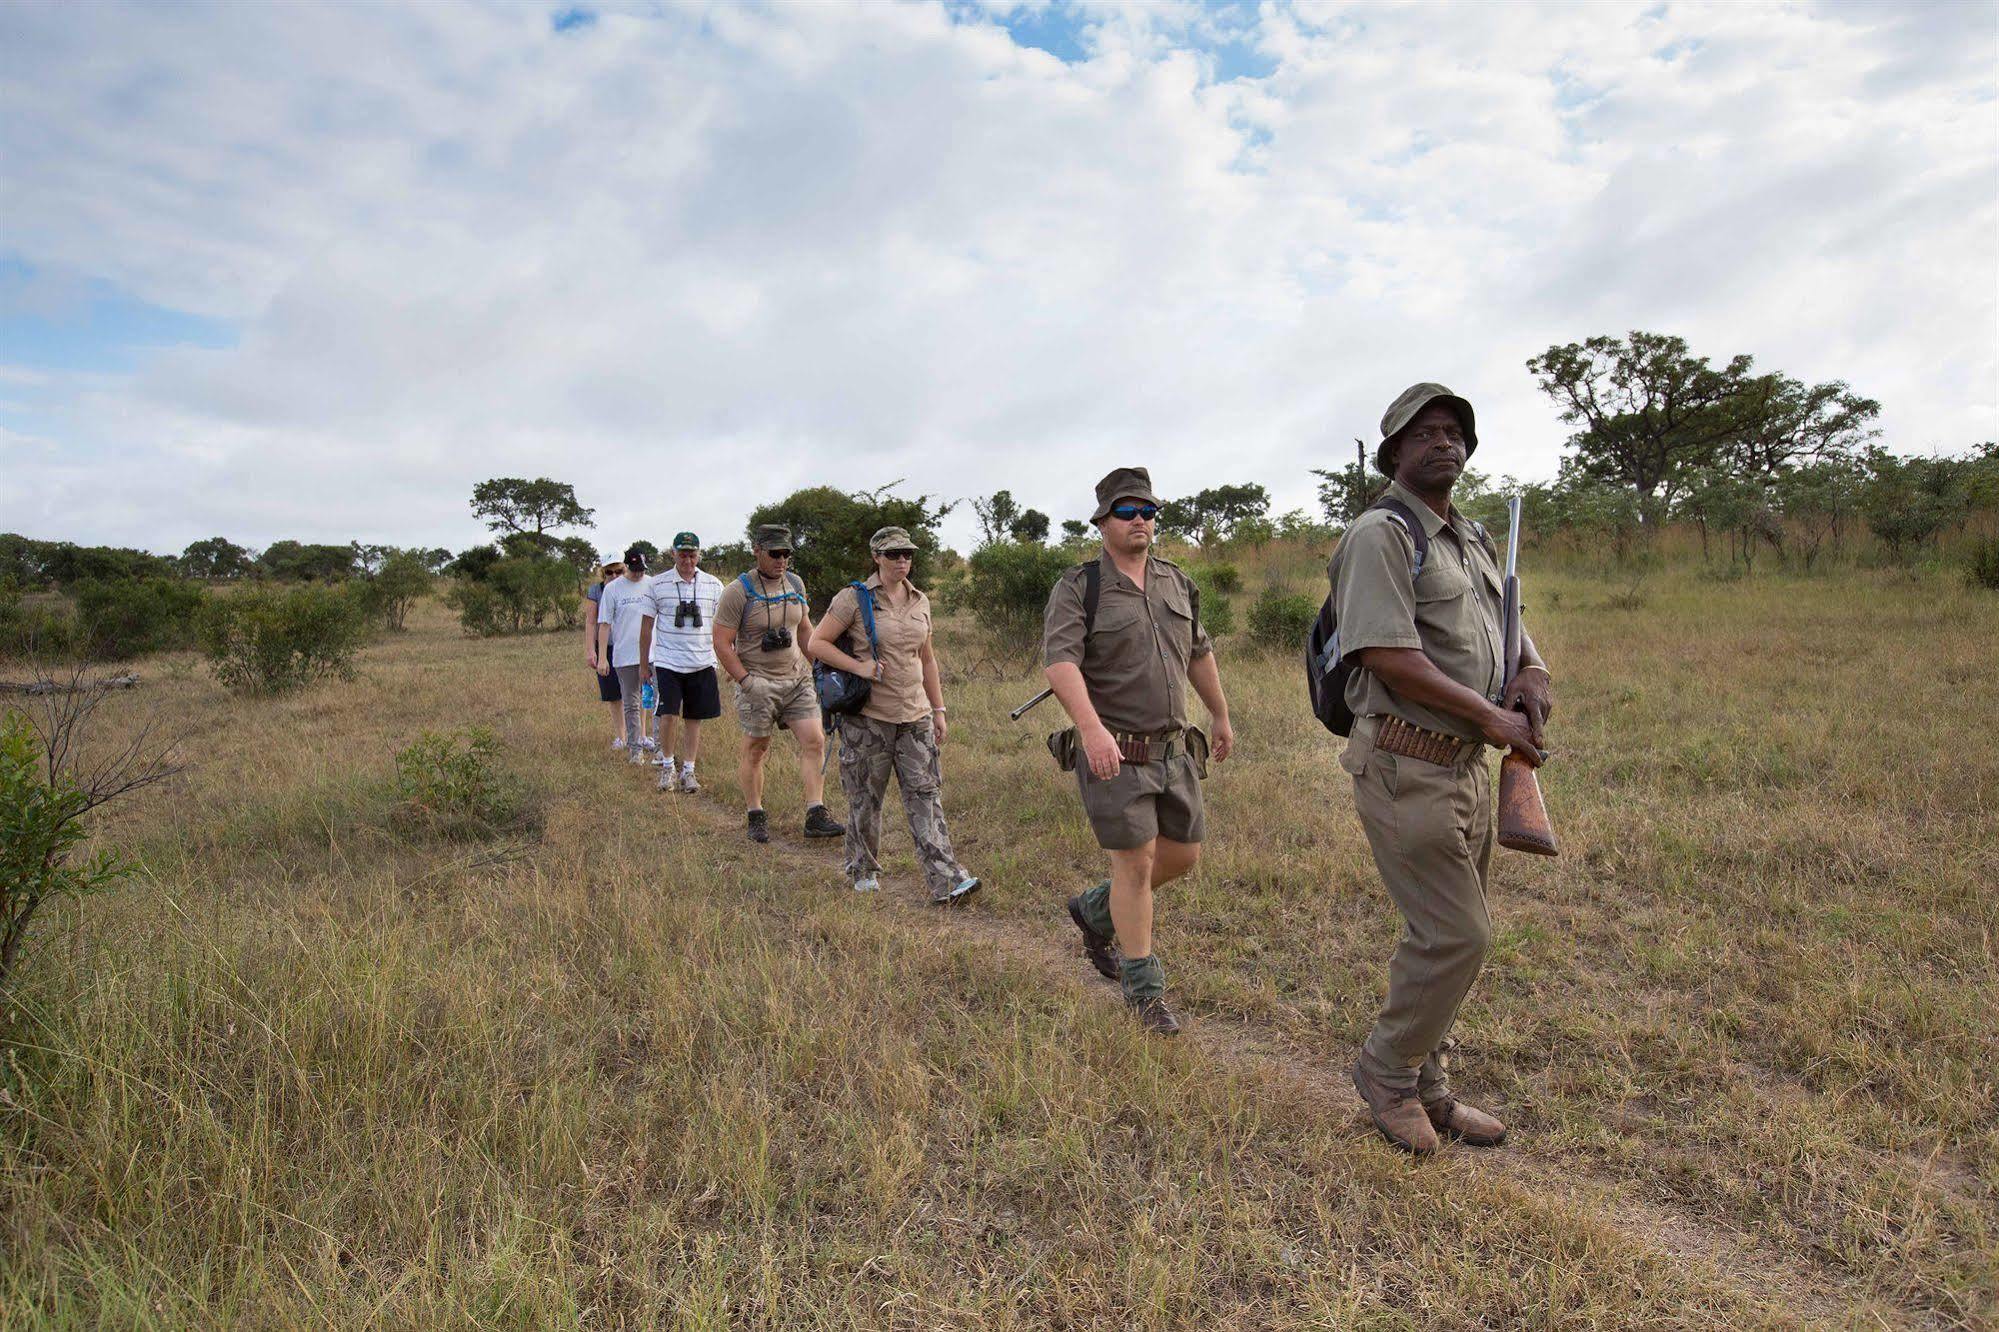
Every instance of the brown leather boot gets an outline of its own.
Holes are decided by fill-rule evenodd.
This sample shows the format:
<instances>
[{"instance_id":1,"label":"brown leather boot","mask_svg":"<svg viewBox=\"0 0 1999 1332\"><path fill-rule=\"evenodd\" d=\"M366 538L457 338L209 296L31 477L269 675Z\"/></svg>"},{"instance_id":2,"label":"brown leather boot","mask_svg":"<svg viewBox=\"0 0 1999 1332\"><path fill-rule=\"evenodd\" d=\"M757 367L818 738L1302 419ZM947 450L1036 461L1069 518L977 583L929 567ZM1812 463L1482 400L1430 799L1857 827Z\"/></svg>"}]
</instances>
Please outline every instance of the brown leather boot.
<instances>
[{"instance_id":1,"label":"brown leather boot","mask_svg":"<svg viewBox=\"0 0 1999 1332\"><path fill-rule=\"evenodd\" d=\"M1503 1143L1507 1135L1507 1126L1490 1114L1450 1095L1425 1105L1426 1116L1437 1132L1472 1147L1493 1147Z\"/></svg>"},{"instance_id":2,"label":"brown leather boot","mask_svg":"<svg viewBox=\"0 0 1999 1332\"><path fill-rule=\"evenodd\" d=\"M1389 1087L1378 1082L1357 1059L1350 1071L1353 1082L1366 1106L1375 1127L1391 1145L1418 1156L1426 1156L1437 1150L1440 1142L1430 1120L1413 1088L1404 1090Z\"/></svg>"}]
</instances>

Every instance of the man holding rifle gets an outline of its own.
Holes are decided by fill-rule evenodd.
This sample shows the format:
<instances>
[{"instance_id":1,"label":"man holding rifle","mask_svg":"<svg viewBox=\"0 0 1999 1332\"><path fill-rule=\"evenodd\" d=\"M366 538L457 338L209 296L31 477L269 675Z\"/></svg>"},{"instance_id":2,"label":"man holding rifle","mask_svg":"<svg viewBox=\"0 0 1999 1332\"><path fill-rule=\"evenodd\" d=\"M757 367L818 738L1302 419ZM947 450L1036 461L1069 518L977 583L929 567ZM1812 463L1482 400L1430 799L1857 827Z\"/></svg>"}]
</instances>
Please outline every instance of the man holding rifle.
<instances>
[{"instance_id":1,"label":"man holding rifle","mask_svg":"<svg viewBox=\"0 0 1999 1332\"><path fill-rule=\"evenodd\" d=\"M1494 838L1492 786L1485 745L1496 745L1538 766L1550 700L1550 676L1528 636L1520 633L1518 670L1508 679L1506 616L1496 549L1484 529L1451 506L1451 492L1477 444L1473 407L1438 383L1423 383L1401 393L1383 417L1375 467L1393 480L1383 500L1355 521L1329 563L1341 655L1357 663L1345 691L1355 722L1340 764L1354 779L1356 805L1388 894L1406 923L1390 966L1388 997L1351 1073L1378 1131L1397 1147L1422 1155L1437 1149L1440 1133L1478 1147L1498 1145L1507 1135L1504 1123L1455 1097L1446 1076L1449 1033L1487 953L1490 929L1485 893Z\"/></svg>"}]
</instances>

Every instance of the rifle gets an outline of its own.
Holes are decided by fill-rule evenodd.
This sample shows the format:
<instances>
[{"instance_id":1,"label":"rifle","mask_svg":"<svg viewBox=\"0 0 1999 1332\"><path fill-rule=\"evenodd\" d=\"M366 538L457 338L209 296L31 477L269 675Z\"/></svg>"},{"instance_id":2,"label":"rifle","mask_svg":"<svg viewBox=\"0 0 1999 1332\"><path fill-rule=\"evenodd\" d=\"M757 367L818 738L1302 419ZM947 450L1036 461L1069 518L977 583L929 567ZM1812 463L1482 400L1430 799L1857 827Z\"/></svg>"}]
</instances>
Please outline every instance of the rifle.
<instances>
[{"instance_id":1,"label":"rifle","mask_svg":"<svg viewBox=\"0 0 1999 1332\"><path fill-rule=\"evenodd\" d=\"M1497 840L1501 846L1531 854L1555 856L1558 849L1544 804L1535 767L1517 752L1510 749L1501 762ZM1503 593L1504 682L1501 697L1509 690L1520 668L1523 635L1517 562L1521 522L1521 500L1517 495L1508 500L1509 534Z\"/></svg>"},{"instance_id":2,"label":"rifle","mask_svg":"<svg viewBox=\"0 0 1999 1332\"><path fill-rule=\"evenodd\" d=\"M1026 702L1010 711L1008 715L1010 720L1017 721L1026 713L1053 695L1053 688L1045 688Z\"/></svg>"}]
</instances>

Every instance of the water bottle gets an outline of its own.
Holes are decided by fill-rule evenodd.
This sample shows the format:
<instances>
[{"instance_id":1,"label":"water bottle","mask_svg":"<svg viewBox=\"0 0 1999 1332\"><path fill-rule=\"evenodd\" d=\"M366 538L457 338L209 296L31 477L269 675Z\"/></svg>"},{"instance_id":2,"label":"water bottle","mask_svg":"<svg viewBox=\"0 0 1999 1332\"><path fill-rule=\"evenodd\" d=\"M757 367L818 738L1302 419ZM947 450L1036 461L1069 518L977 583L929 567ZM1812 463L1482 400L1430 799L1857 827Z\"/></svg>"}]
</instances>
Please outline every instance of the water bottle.
<instances>
[{"instance_id":1,"label":"water bottle","mask_svg":"<svg viewBox=\"0 0 1999 1332\"><path fill-rule=\"evenodd\" d=\"M651 710L656 708L657 700L657 693L653 682L649 680L643 683L640 695L642 709Z\"/></svg>"}]
</instances>

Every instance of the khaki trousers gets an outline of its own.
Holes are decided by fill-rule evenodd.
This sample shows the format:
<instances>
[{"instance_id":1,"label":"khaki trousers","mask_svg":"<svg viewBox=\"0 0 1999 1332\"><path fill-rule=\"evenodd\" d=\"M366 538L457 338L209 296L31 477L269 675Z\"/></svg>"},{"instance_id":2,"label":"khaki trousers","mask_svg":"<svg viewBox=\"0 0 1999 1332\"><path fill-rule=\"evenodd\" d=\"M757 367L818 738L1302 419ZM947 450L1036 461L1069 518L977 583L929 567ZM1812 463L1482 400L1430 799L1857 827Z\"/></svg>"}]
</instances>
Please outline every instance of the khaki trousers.
<instances>
[{"instance_id":1,"label":"khaki trousers","mask_svg":"<svg viewBox=\"0 0 1999 1332\"><path fill-rule=\"evenodd\" d=\"M1417 1088L1425 1101L1437 1100L1448 1092L1443 1053L1460 1006L1479 973L1491 941L1486 892L1494 836L1490 769L1485 748L1478 746L1452 766L1376 751L1366 754L1355 775L1355 802L1388 895L1404 917L1404 930L1390 963L1388 996L1361 1055L1377 1079L1390 1086Z\"/></svg>"}]
</instances>

